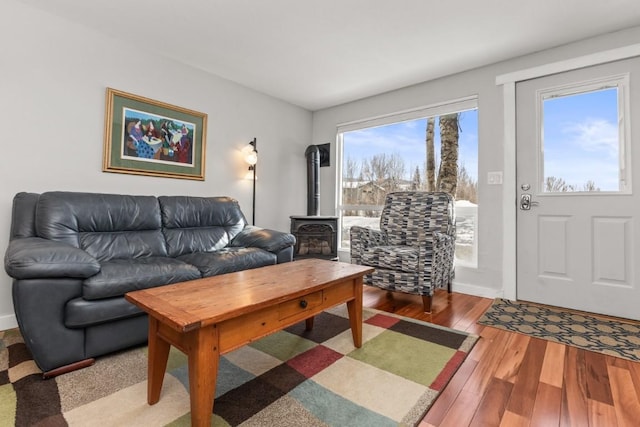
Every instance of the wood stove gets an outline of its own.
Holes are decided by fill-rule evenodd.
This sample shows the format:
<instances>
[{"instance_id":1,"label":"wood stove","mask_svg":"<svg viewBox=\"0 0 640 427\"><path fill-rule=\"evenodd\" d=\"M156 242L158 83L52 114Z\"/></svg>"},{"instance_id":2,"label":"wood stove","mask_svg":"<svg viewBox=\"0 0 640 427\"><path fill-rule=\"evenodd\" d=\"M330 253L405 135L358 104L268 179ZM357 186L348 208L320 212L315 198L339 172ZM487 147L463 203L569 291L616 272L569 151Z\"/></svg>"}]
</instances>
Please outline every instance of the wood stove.
<instances>
[{"instance_id":1,"label":"wood stove","mask_svg":"<svg viewBox=\"0 0 640 427\"><path fill-rule=\"evenodd\" d=\"M337 237L338 217L330 216L291 216L291 232L296 238L296 243L294 249L294 259L315 258L334 260L338 260L337 245Z\"/></svg>"},{"instance_id":2,"label":"wood stove","mask_svg":"<svg viewBox=\"0 0 640 427\"><path fill-rule=\"evenodd\" d=\"M320 193L319 183L320 151L318 145L310 145L305 152L307 163L307 216L291 216L291 232L296 238L296 243L293 255L294 259L313 258L319 258L333 260L338 260L337 248L338 244L338 216L319 216L319 205Z\"/></svg>"}]
</instances>

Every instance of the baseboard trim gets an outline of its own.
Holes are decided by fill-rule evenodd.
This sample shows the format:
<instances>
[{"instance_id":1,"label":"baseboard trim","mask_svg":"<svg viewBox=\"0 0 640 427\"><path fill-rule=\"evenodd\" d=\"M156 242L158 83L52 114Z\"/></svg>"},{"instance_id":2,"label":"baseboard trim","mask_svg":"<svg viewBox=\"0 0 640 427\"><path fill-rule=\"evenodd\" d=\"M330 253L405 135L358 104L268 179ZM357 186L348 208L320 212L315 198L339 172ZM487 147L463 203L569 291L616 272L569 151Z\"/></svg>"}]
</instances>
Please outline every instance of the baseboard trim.
<instances>
[{"instance_id":1,"label":"baseboard trim","mask_svg":"<svg viewBox=\"0 0 640 427\"><path fill-rule=\"evenodd\" d=\"M18 326L17 321L15 315L7 315L3 316L0 316L0 331L2 331L15 328Z\"/></svg>"},{"instance_id":2,"label":"baseboard trim","mask_svg":"<svg viewBox=\"0 0 640 427\"><path fill-rule=\"evenodd\" d=\"M454 279L452 287L452 291L480 297L495 299L494 298L502 297L503 293L502 289L498 289L488 288L480 286L456 282Z\"/></svg>"}]
</instances>

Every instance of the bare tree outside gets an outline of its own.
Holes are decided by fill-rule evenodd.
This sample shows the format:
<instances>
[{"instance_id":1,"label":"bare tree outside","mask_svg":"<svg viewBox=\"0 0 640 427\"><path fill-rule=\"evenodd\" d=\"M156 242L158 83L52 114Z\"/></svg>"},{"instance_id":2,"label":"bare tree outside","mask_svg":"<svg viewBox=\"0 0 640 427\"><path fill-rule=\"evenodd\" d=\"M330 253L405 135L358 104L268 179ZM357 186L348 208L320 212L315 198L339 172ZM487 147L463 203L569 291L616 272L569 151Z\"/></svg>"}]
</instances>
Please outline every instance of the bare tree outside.
<instances>
[{"instance_id":1,"label":"bare tree outside","mask_svg":"<svg viewBox=\"0 0 640 427\"><path fill-rule=\"evenodd\" d=\"M401 179L405 174L406 170L404 160L398 154L394 153L392 154L382 153L363 160L362 171L363 180L371 182L379 182L386 179L395 180Z\"/></svg>"},{"instance_id":2,"label":"bare tree outside","mask_svg":"<svg viewBox=\"0 0 640 427\"><path fill-rule=\"evenodd\" d=\"M588 180L583 186L582 192L583 191L600 191L600 188L596 186L595 182L591 180Z\"/></svg>"},{"instance_id":3,"label":"bare tree outside","mask_svg":"<svg viewBox=\"0 0 640 427\"><path fill-rule=\"evenodd\" d=\"M477 181L471 178L466 168L463 164L458 171L458 175L456 193L456 200L467 200L472 203L476 204L478 203L477 196Z\"/></svg>"},{"instance_id":4,"label":"bare tree outside","mask_svg":"<svg viewBox=\"0 0 640 427\"><path fill-rule=\"evenodd\" d=\"M422 189L421 175L418 166L416 166L412 181L411 188L413 190L418 190Z\"/></svg>"},{"instance_id":5,"label":"bare tree outside","mask_svg":"<svg viewBox=\"0 0 640 427\"><path fill-rule=\"evenodd\" d=\"M440 166L436 186L439 191L447 192L455 196L456 194L458 171L458 139L459 135L458 120L458 113L440 116L441 154Z\"/></svg>"},{"instance_id":6,"label":"bare tree outside","mask_svg":"<svg viewBox=\"0 0 640 427\"><path fill-rule=\"evenodd\" d=\"M344 171L344 176L351 179L353 178L357 178L361 173L360 169L359 171L358 163L350 157L346 159Z\"/></svg>"},{"instance_id":7,"label":"bare tree outside","mask_svg":"<svg viewBox=\"0 0 640 427\"><path fill-rule=\"evenodd\" d=\"M430 117L427 119L426 136L426 191L435 191L436 187L435 176L435 159L434 136L435 117Z\"/></svg>"},{"instance_id":8,"label":"bare tree outside","mask_svg":"<svg viewBox=\"0 0 640 427\"><path fill-rule=\"evenodd\" d=\"M562 178L553 176L549 176L545 178L544 187L544 192L596 192L602 190L596 185L594 181L589 180L581 186L569 184Z\"/></svg>"}]
</instances>

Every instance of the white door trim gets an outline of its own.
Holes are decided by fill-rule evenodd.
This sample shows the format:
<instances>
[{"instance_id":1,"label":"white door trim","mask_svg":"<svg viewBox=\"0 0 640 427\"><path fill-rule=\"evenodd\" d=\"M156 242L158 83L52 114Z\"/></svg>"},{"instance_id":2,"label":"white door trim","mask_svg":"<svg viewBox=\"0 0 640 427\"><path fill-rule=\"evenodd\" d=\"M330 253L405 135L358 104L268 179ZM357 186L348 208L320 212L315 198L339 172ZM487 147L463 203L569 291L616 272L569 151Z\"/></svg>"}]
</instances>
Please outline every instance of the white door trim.
<instances>
[{"instance_id":1,"label":"white door trim","mask_svg":"<svg viewBox=\"0 0 640 427\"><path fill-rule=\"evenodd\" d=\"M502 85L506 83L522 81L558 73L615 61L640 56L640 43L631 45L599 52L552 63L542 65L500 75L496 76L496 85Z\"/></svg>"},{"instance_id":2,"label":"white door trim","mask_svg":"<svg viewBox=\"0 0 640 427\"><path fill-rule=\"evenodd\" d=\"M504 117L503 140L503 213L503 253L502 290L504 299L516 300L516 214L517 206L516 167L516 97L515 86L517 82L530 79L605 63L640 56L640 44L631 45L595 53L500 75L496 76L496 86L503 86L503 105Z\"/></svg>"}]
</instances>

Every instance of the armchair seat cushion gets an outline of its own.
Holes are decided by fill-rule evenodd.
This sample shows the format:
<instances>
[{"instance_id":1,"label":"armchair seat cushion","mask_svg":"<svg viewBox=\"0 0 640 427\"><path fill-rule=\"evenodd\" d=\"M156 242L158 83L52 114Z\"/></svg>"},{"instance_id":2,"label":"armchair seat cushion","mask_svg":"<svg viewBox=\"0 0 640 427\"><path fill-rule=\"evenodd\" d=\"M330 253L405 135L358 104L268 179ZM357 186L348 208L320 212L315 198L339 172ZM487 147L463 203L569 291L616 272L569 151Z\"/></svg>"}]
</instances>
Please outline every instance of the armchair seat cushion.
<instances>
[{"instance_id":1,"label":"armchair seat cushion","mask_svg":"<svg viewBox=\"0 0 640 427\"><path fill-rule=\"evenodd\" d=\"M101 263L101 272L83 281L82 295L85 300L96 300L124 295L127 292L196 279L201 277L199 270L195 267L179 260L166 257L144 257L146 258L123 259L114 259Z\"/></svg>"},{"instance_id":2,"label":"armchair seat cushion","mask_svg":"<svg viewBox=\"0 0 640 427\"><path fill-rule=\"evenodd\" d=\"M213 252L200 252L179 256L180 260L195 266L200 270L202 277L206 277L249 269L276 264L277 260L276 254L255 247L251 248L229 247Z\"/></svg>"},{"instance_id":3,"label":"armchair seat cushion","mask_svg":"<svg viewBox=\"0 0 640 427\"><path fill-rule=\"evenodd\" d=\"M362 252L361 259L362 264L376 268L380 268L405 272L412 274L419 270L419 249L415 247L402 245L391 245L387 246L376 246L367 248Z\"/></svg>"},{"instance_id":4,"label":"armchair seat cushion","mask_svg":"<svg viewBox=\"0 0 640 427\"><path fill-rule=\"evenodd\" d=\"M364 277L364 284L376 287L390 291L394 291L420 295L428 295L430 291L430 285L421 285L420 275L416 272L406 272L380 268Z\"/></svg>"}]
</instances>

